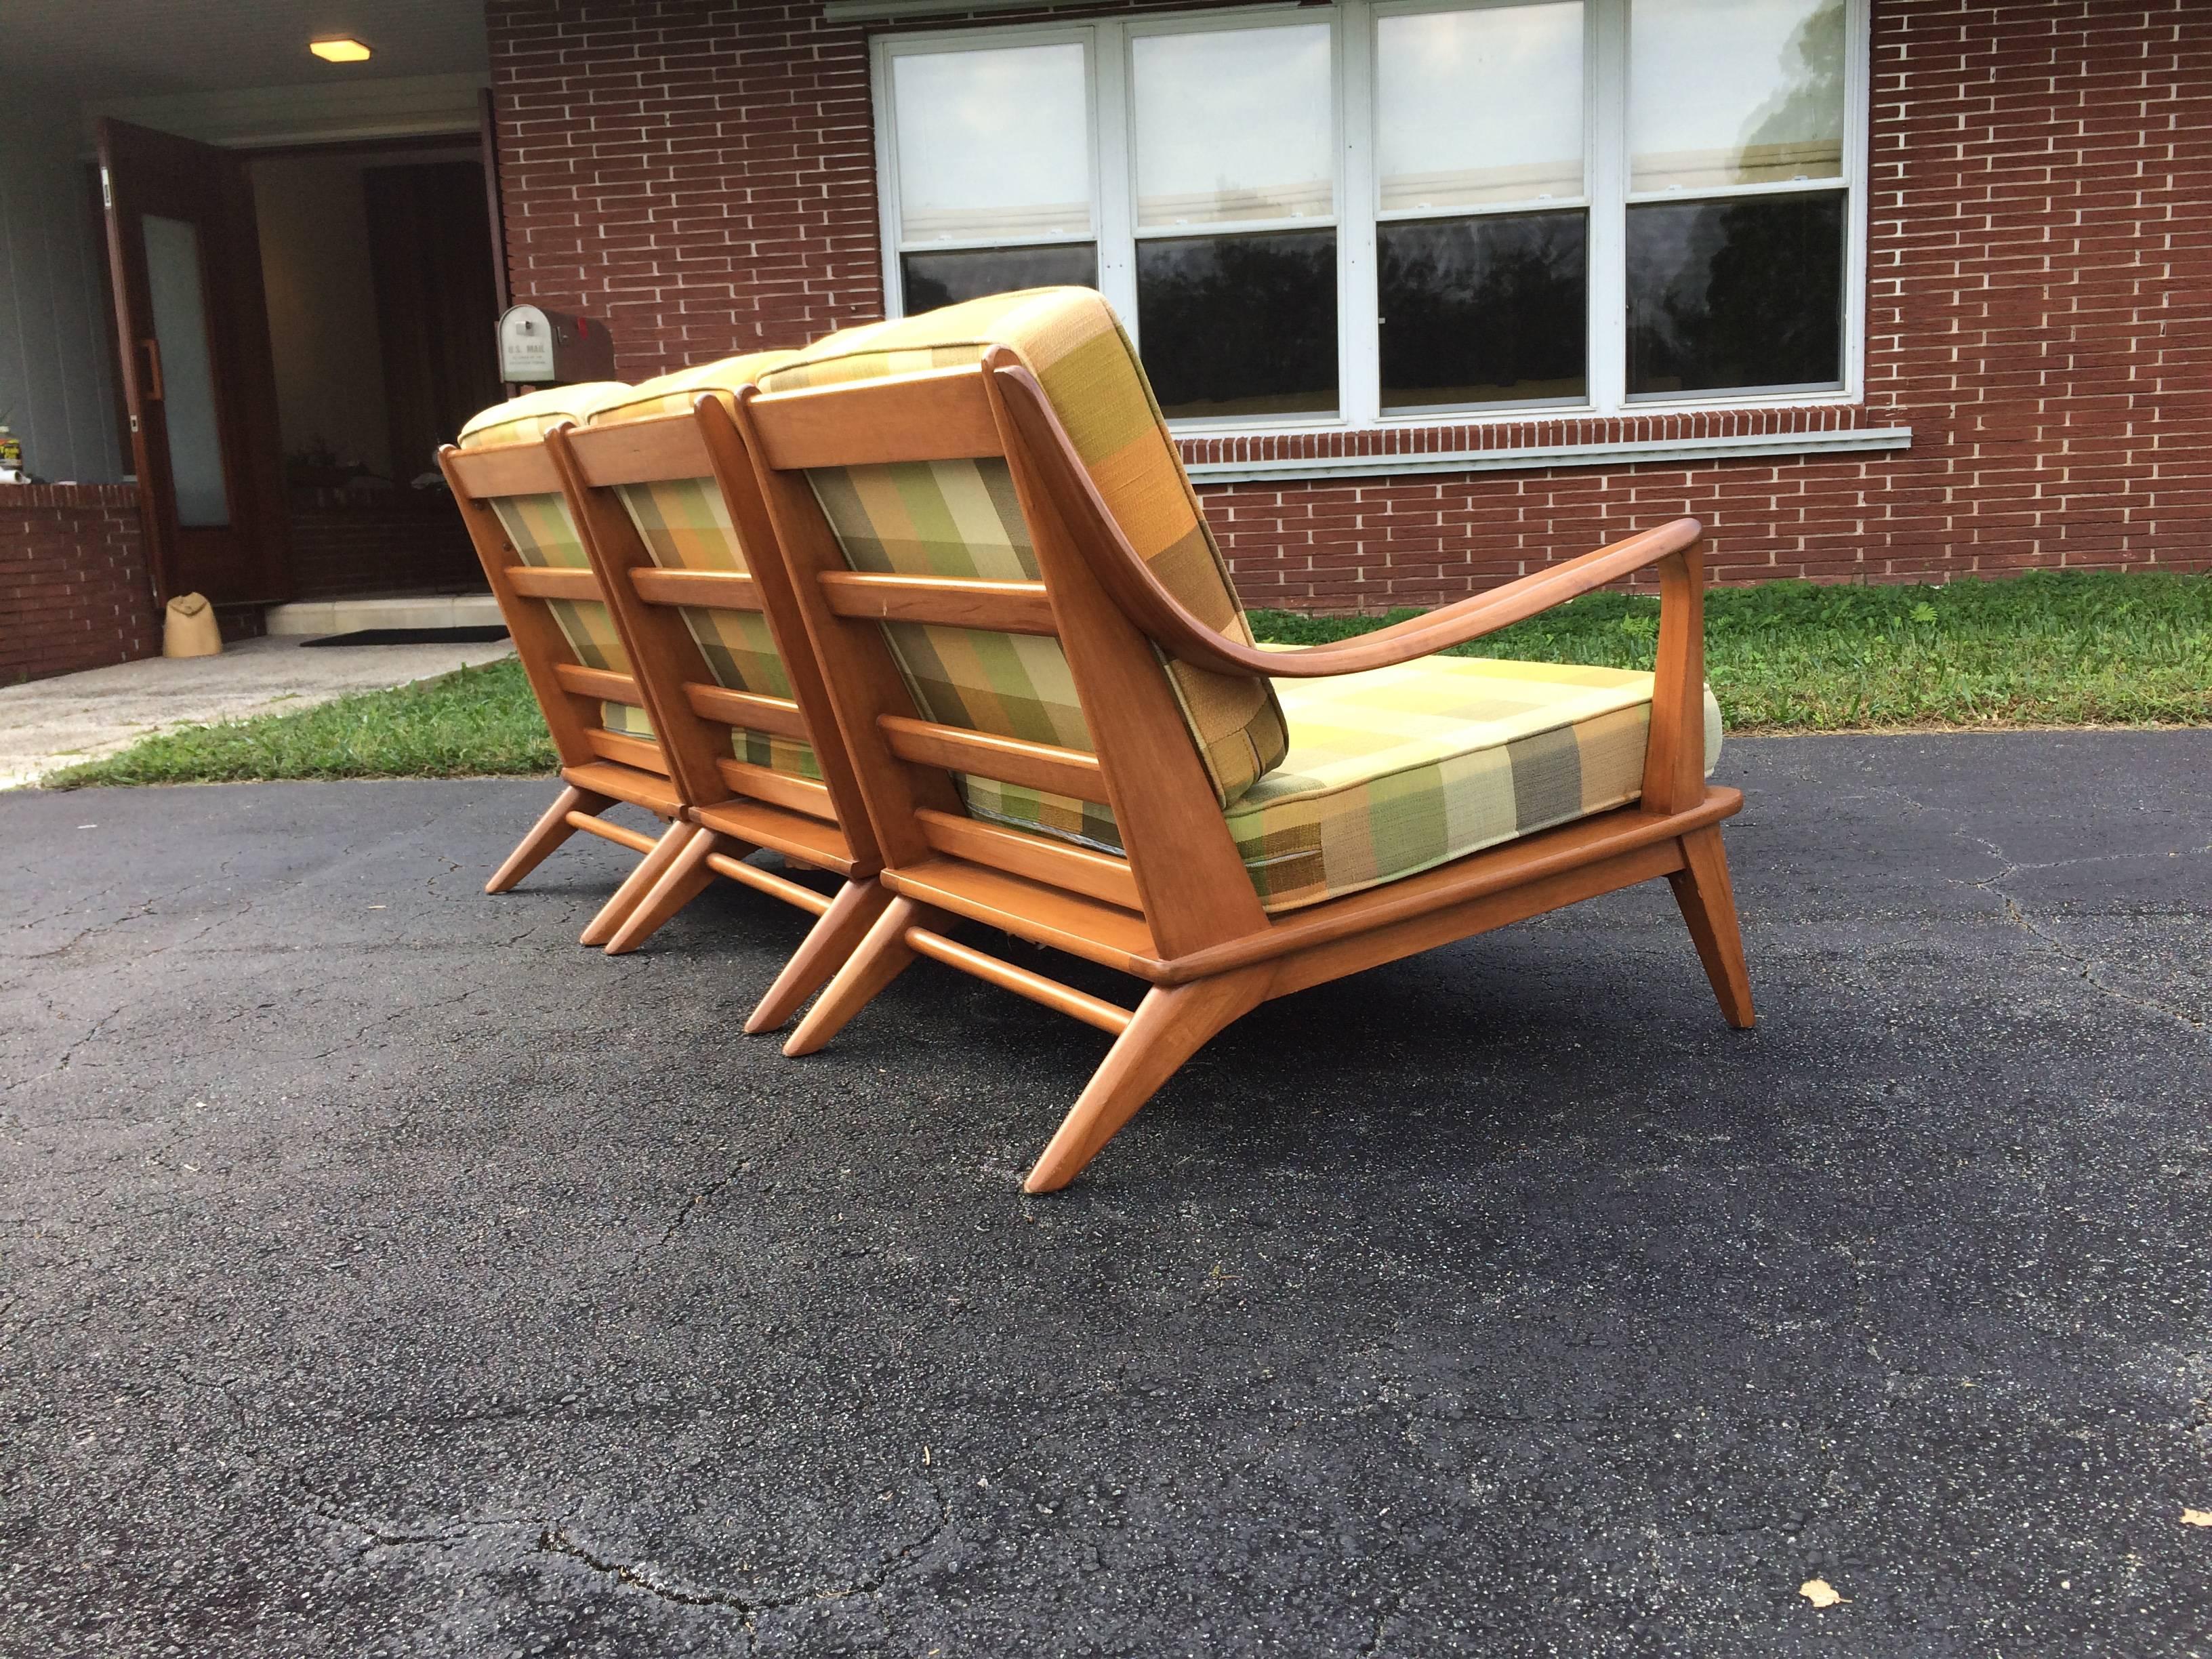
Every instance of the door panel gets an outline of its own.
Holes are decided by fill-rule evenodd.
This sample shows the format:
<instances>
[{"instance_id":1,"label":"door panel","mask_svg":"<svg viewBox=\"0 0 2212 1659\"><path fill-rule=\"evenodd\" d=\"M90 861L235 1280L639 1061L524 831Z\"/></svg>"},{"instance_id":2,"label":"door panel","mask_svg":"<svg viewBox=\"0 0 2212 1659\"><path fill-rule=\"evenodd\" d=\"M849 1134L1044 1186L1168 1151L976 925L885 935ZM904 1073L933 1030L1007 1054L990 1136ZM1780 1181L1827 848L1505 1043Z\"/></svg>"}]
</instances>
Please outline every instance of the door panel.
<instances>
[{"instance_id":1,"label":"door panel","mask_svg":"<svg viewBox=\"0 0 2212 1659\"><path fill-rule=\"evenodd\" d=\"M98 124L102 186L127 410L155 585L161 598L197 590L222 605L272 602L288 597L289 569L282 465L256 223L243 160L232 153L110 119Z\"/></svg>"}]
</instances>

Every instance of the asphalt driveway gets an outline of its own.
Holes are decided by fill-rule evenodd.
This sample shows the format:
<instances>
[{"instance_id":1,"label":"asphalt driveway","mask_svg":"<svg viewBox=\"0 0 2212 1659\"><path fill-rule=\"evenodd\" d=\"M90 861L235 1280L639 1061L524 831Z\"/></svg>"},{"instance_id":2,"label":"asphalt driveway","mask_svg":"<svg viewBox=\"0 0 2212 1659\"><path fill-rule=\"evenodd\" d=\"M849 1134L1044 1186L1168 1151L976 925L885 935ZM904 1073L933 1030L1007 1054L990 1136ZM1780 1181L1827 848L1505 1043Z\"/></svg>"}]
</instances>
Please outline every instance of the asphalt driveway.
<instances>
[{"instance_id":1,"label":"asphalt driveway","mask_svg":"<svg viewBox=\"0 0 2212 1659\"><path fill-rule=\"evenodd\" d=\"M1662 886L1621 895L1266 1007L1216 1040L1064 1195L1025 1200L1018 1181L1106 1045L1094 1032L923 963L817 1058L791 1062L738 1024L800 934L797 914L726 887L623 961L573 944L619 862L579 843L510 896L477 890L550 792L521 783L358 784L0 796L0 1654L28 1656L839 1654L1993 1656L2211 1655L2212 1496L2212 732L1735 742L1723 769L1751 798L1729 834L1762 1023L1725 1030Z\"/></svg>"}]
</instances>

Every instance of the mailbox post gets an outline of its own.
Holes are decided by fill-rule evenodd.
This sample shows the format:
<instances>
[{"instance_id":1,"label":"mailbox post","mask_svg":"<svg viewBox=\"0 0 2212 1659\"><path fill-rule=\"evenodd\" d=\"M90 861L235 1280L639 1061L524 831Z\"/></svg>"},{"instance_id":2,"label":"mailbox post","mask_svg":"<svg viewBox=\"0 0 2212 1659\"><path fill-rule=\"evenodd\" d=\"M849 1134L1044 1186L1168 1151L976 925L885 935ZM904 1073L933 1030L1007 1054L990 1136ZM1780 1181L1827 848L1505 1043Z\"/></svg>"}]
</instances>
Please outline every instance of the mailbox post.
<instances>
[{"instance_id":1,"label":"mailbox post","mask_svg":"<svg viewBox=\"0 0 2212 1659\"><path fill-rule=\"evenodd\" d=\"M612 342L605 324L524 302L507 308L498 325L501 380L510 385L533 388L614 379Z\"/></svg>"}]
</instances>

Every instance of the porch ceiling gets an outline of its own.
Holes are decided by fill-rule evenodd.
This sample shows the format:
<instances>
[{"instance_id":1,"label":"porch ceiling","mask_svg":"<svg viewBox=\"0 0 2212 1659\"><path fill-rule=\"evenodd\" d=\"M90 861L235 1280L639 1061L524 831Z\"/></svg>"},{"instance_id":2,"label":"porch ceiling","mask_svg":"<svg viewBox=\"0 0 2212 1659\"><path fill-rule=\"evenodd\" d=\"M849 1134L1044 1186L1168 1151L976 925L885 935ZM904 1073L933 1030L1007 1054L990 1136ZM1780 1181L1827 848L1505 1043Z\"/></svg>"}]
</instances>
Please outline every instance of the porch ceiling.
<instances>
[{"instance_id":1,"label":"porch ceiling","mask_svg":"<svg viewBox=\"0 0 2212 1659\"><path fill-rule=\"evenodd\" d=\"M483 0L225 0L218 6L204 0L14 0L5 8L5 79L25 78L42 91L81 99L156 95L327 82L334 87L365 80L483 71L488 64ZM325 65L307 51L310 40L345 35L358 38L374 50L370 62L352 65Z\"/></svg>"}]
</instances>

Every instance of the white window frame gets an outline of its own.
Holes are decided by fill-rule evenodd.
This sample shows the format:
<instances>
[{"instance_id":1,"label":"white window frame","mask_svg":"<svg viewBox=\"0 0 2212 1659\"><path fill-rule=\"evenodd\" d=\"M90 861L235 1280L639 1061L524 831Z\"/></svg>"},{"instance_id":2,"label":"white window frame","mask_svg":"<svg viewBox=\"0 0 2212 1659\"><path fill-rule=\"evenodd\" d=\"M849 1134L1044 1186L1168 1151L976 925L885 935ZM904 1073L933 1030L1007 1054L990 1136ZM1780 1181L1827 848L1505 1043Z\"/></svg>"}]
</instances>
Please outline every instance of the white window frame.
<instances>
[{"instance_id":1,"label":"white window frame","mask_svg":"<svg viewBox=\"0 0 2212 1659\"><path fill-rule=\"evenodd\" d=\"M1588 397L1383 414L1380 408L1374 69L1377 23L1384 16L1516 3L1516 0L1336 0L1326 8L1291 3L878 35L872 48L882 269L887 317L903 315L893 59L903 54L1079 41L1086 46L1091 147L1092 240L1097 252L1098 287L1142 349L1136 302L1135 243L1149 236L1206 234L1202 228L1139 233L1134 226L1135 187L1129 68L1133 39L1161 33L1323 24L1332 28L1339 329L1339 410L1331 415L1176 420L1173 429L1194 437L1465 427L1768 408L1859 404L1864 397L1870 0L1846 0L1844 161L1840 179L1637 193L1628 191L1629 0L1583 0ZM1753 196L1834 194L1845 196L1842 386L1828 390L1626 395L1626 211L1634 204ZM1434 212L1400 211L1379 219L1449 219L1531 209L1526 204L1486 205ZM1077 237L917 245L915 249L1066 245ZM1221 232L1322 226L1303 219L1278 226L1227 224Z\"/></svg>"}]
</instances>

